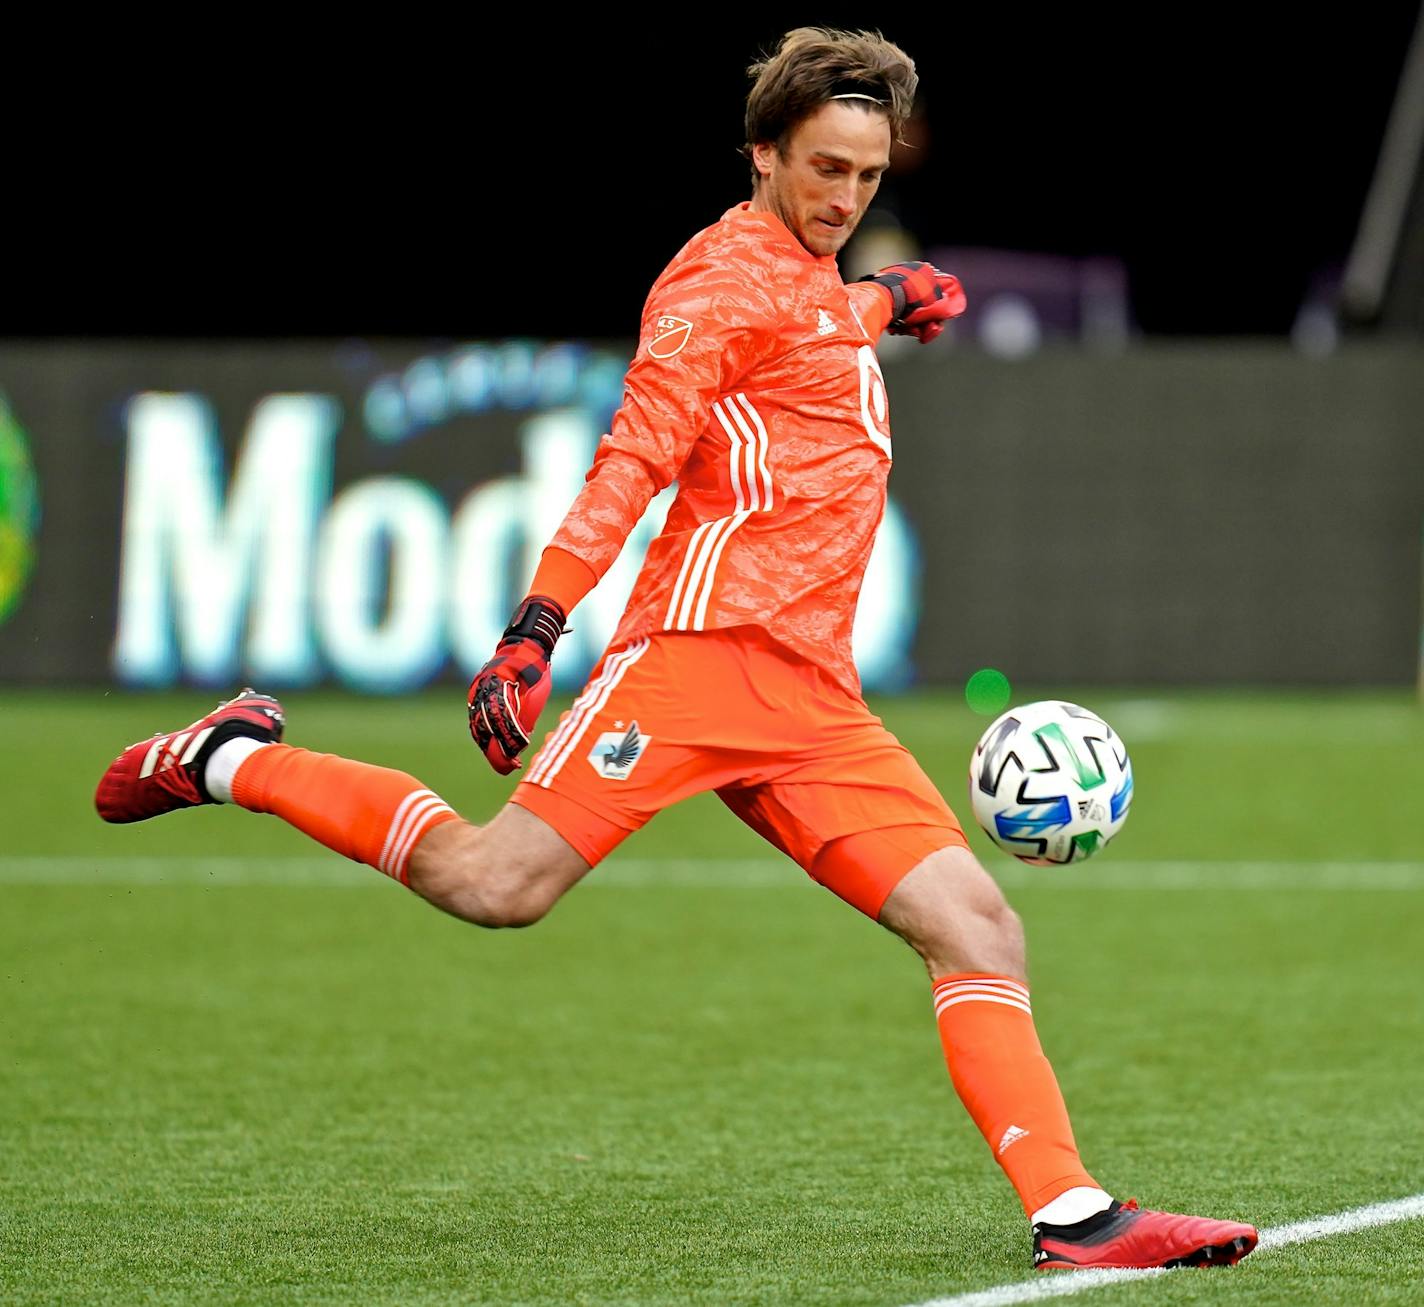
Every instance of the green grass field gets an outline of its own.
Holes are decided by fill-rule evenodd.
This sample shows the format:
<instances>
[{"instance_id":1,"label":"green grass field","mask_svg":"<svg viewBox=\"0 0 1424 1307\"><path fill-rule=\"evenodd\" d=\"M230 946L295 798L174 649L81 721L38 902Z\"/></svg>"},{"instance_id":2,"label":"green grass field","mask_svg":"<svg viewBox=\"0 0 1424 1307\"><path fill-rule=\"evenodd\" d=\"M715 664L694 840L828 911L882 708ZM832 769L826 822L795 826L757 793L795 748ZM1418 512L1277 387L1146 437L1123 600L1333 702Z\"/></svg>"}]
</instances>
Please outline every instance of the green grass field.
<instances>
[{"instance_id":1,"label":"green grass field","mask_svg":"<svg viewBox=\"0 0 1424 1307\"><path fill-rule=\"evenodd\" d=\"M0 731L9 746L0 789L0 1303L19 1304L911 1304L1030 1279L1028 1234L1014 1197L948 1085L920 966L908 949L815 886L709 799L663 814L531 931L486 933L443 917L376 873L327 854L272 819L205 809L130 828L105 828L89 807L97 774L124 743L196 717L211 698L93 693L0 695ZM981 851L1027 922L1038 1025L1072 1108L1085 1159L1105 1185L1148 1204L1247 1218L1264 1228L1424 1191L1424 852L1424 714L1404 693L1303 696L1074 692L1113 722L1133 751L1138 792L1125 833L1080 869L1034 871ZM1424 1299L1424 1224L1414 1221L1255 1254L1234 1271L1184 1272L1092 1291L1086 1301L1116 1304L1417 1303ZM332 694L289 695L290 741L409 769L479 820L508 792L468 744L458 692L383 702ZM963 815L966 758L983 724L955 696L924 696L879 705Z\"/></svg>"}]
</instances>

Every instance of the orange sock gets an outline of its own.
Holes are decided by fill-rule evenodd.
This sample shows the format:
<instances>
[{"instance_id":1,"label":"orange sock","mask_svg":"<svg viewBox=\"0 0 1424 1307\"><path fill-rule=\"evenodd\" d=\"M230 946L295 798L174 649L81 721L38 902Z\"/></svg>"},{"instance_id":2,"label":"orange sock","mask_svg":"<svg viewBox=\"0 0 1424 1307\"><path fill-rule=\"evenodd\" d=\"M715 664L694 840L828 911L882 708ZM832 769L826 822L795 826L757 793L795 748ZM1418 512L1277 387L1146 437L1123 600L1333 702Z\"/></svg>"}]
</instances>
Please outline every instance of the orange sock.
<instances>
[{"instance_id":1,"label":"orange sock","mask_svg":"<svg viewBox=\"0 0 1424 1307\"><path fill-rule=\"evenodd\" d=\"M1030 1215L1066 1191L1077 1186L1099 1187L1085 1170L1077 1152L1069 1119L1052 1067L1044 1055L1034 1025L1026 986L1006 976L981 973L964 973L940 978L933 983L936 1018L953 1085Z\"/></svg>"},{"instance_id":2,"label":"orange sock","mask_svg":"<svg viewBox=\"0 0 1424 1307\"><path fill-rule=\"evenodd\" d=\"M436 795L407 773L281 744L272 744L256 749L239 767L231 783L232 800L248 810L275 814L334 851L371 866L407 885L409 856L421 838L437 826L457 818L457 814Z\"/></svg>"}]
</instances>

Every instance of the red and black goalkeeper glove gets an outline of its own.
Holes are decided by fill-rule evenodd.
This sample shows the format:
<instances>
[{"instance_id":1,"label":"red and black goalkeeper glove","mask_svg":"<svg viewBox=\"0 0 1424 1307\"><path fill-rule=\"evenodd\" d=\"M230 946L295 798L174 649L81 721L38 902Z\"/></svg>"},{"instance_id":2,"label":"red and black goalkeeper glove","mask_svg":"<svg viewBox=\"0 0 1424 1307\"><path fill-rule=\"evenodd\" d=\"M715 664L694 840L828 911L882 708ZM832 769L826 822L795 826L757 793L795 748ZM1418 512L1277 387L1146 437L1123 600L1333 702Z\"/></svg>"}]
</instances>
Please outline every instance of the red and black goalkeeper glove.
<instances>
[{"instance_id":1,"label":"red and black goalkeeper glove","mask_svg":"<svg viewBox=\"0 0 1424 1307\"><path fill-rule=\"evenodd\" d=\"M889 291L892 299L892 314L888 329L891 334L915 336L922 344L932 340L941 333L947 320L964 312L967 299L956 276L938 271L931 263L915 261L892 265L860 279L881 285Z\"/></svg>"},{"instance_id":2,"label":"red and black goalkeeper glove","mask_svg":"<svg viewBox=\"0 0 1424 1307\"><path fill-rule=\"evenodd\" d=\"M535 723L551 689L549 662L555 646L565 628L566 616L558 604L542 596L528 596L516 611L493 655L470 684L467 702L471 735L494 769L504 775L522 766L517 755L529 744Z\"/></svg>"}]
</instances>

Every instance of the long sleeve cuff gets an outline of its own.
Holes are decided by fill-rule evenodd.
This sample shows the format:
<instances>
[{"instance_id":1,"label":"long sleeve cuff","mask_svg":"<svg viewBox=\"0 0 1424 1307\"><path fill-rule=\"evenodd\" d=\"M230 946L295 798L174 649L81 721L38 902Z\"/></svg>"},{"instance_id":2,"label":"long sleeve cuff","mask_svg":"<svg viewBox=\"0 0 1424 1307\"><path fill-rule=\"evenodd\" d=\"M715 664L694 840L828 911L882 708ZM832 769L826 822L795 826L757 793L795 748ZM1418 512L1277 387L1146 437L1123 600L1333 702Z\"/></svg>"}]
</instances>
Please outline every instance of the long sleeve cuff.
<instances>
[{"instance_id":1,"label":"long sleeve cuff","mask_svg":"<svg viewBox=\"0 0 1424 1307\"><path fill-rule=\"evenodd\" d=\"M893 297L887 288L876 283L861 281L847 284L846 290L854 308L867 334L876 343L889 324L893 313Z\"/></svg>"},{"instance_id":2,"label":"long sleeve cuff","mask_svg":"<svg viewBox=\"0 0 1424 1307\"><path fill-rule=\"evenodd\" d=\"M585 562L567 551L551 545L545 549L528 591L529 595L540 595L552 600L559 605L567 616L596 584L599 578Z\"/></svg>"}]
</instances>

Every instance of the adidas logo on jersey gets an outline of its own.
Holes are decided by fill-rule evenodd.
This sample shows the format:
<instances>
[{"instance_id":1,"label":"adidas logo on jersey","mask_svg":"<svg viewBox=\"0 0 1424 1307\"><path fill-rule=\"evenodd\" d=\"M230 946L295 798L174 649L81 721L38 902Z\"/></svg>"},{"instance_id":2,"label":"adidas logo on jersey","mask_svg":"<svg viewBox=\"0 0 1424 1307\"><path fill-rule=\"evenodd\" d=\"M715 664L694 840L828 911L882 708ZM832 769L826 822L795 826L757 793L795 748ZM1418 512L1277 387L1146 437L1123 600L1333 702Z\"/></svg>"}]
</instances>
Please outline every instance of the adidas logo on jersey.
<instances>
[{"instance_id":1,"label":"adidas logo on jersey","mask_svg":"<svg viewBox=\"0 0 1424 1307\"><path fill-rule=\"evenodd\" d=\"M641 734L637 722L633 721L625 731L616 730L604 733L596 740L587 758L589 763L599 775L607 779L626 780L651 741L650 737Z\"/></svg>"},{"instance_id":2,"label":"adidas logo on jersey","mask_svg":"<svg viewBox=\"0 0 1424 1307\"><path fill-rule=\"evenodd\" d=\"M826 310L819 308L818 313L817 336L824 336L835 333L838 329L834 321Z\"/></svg>"}]
</instances>

